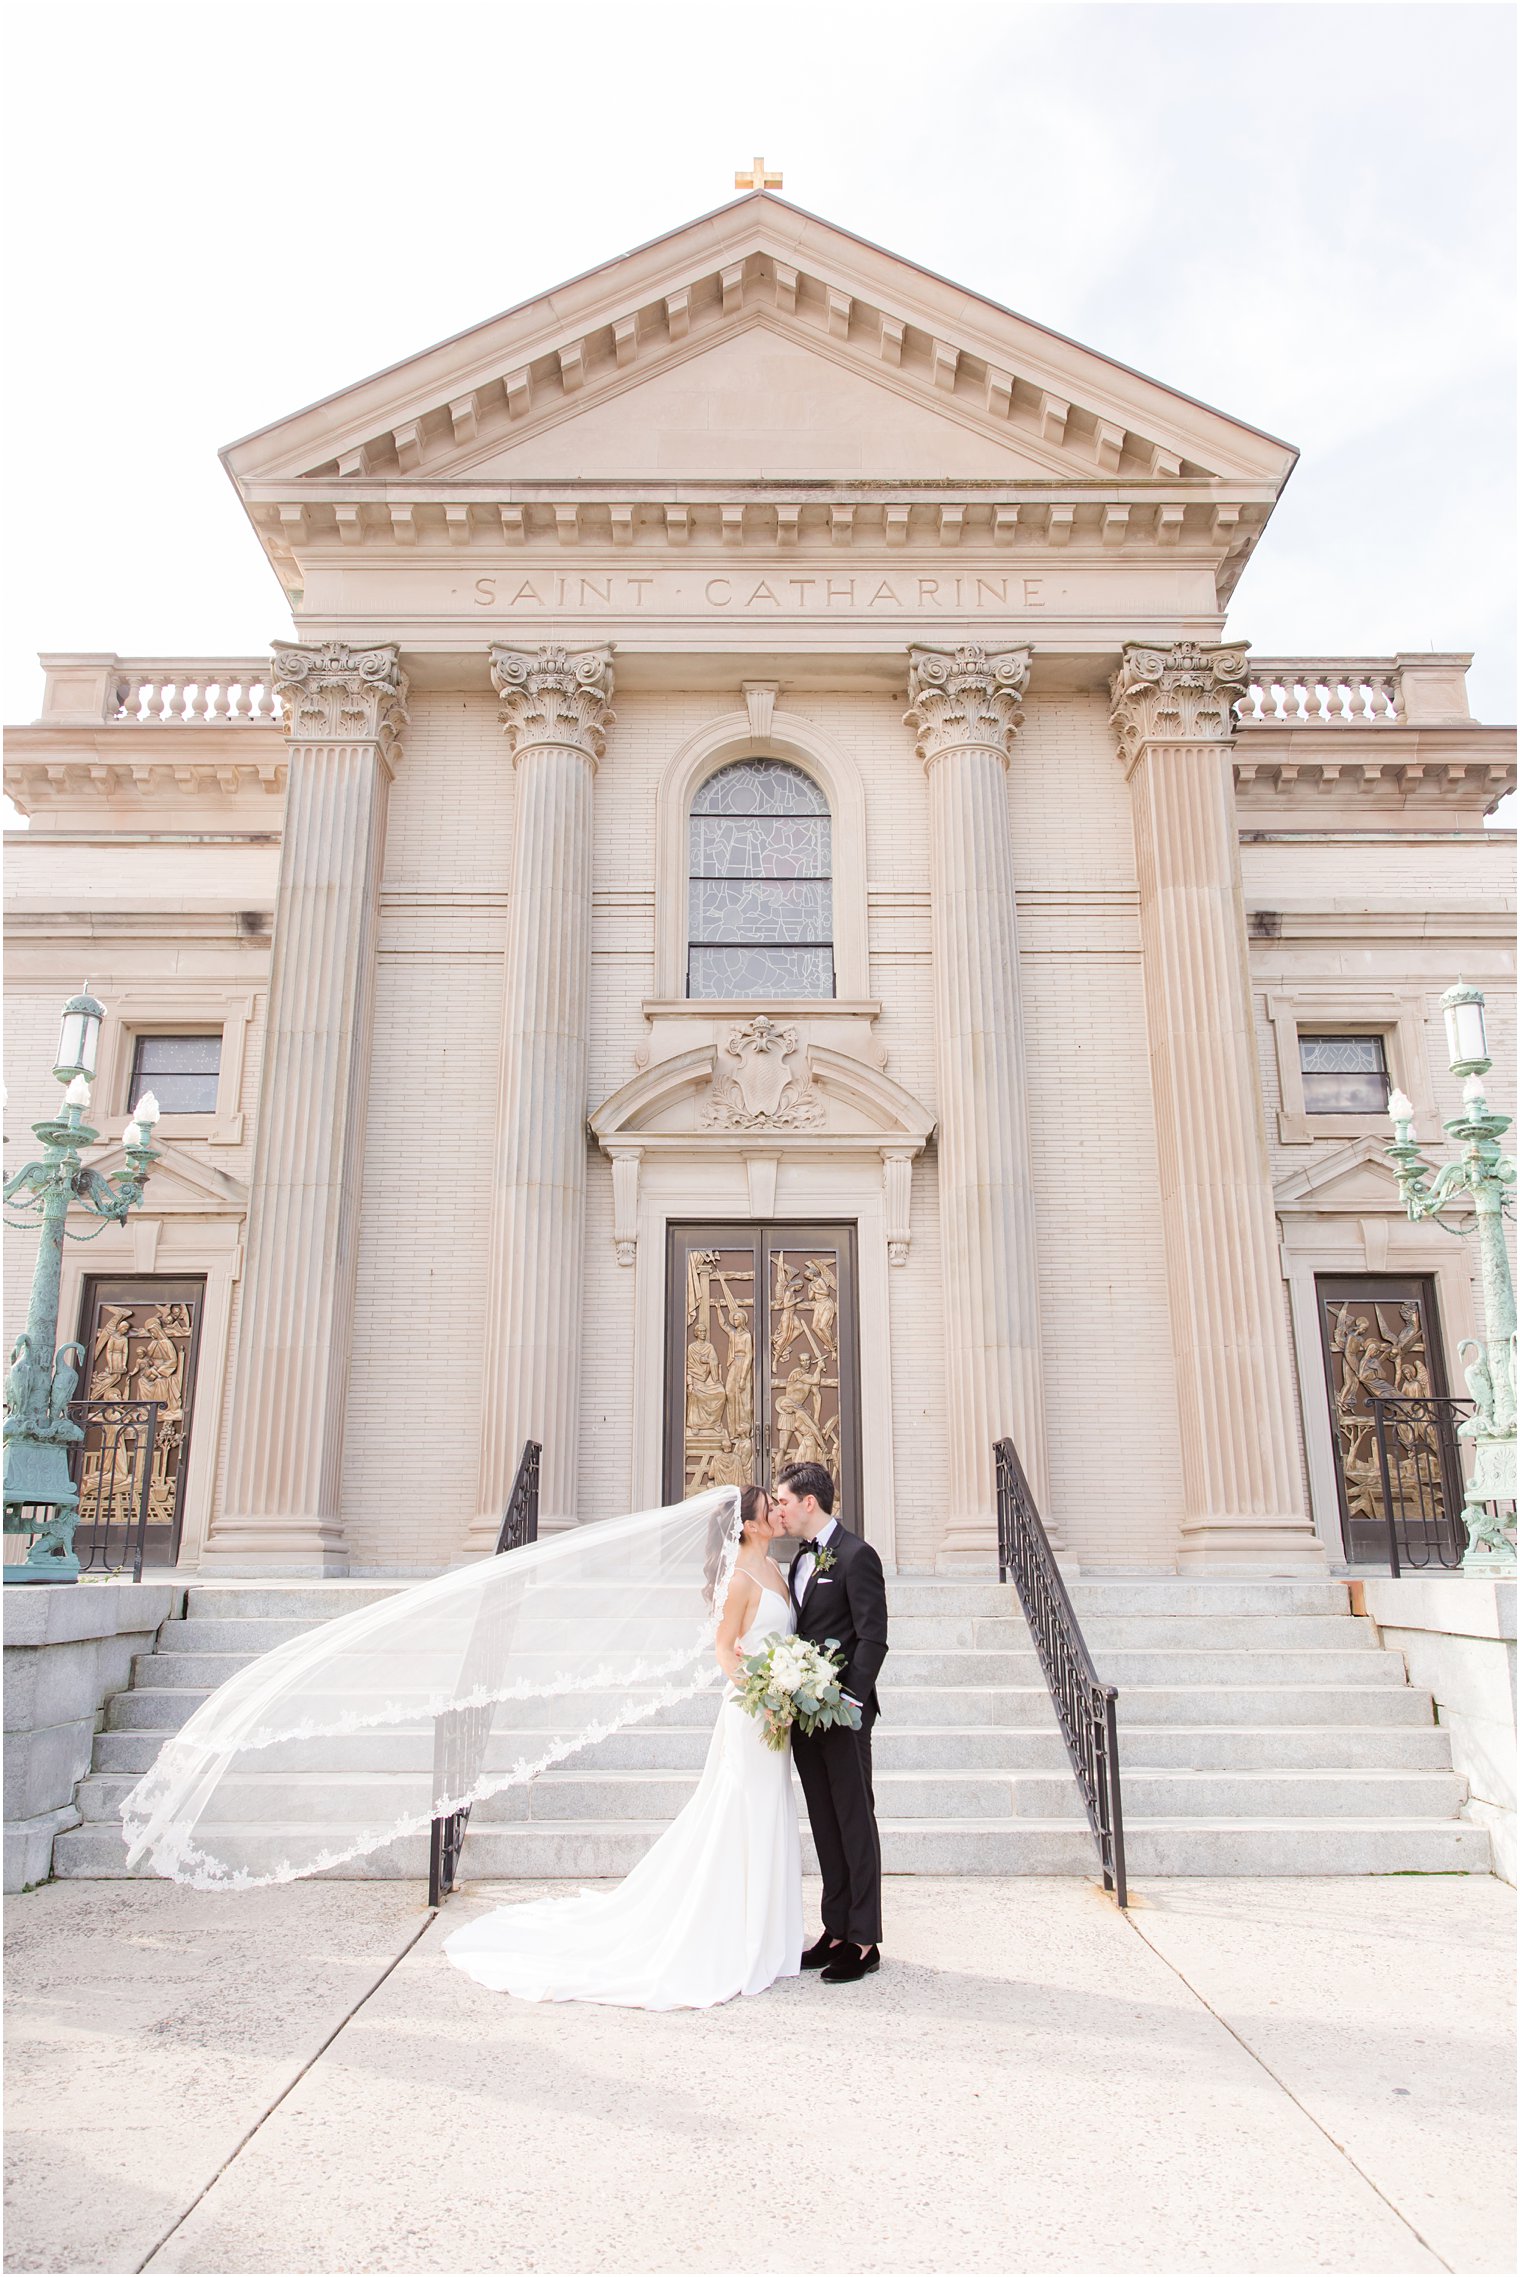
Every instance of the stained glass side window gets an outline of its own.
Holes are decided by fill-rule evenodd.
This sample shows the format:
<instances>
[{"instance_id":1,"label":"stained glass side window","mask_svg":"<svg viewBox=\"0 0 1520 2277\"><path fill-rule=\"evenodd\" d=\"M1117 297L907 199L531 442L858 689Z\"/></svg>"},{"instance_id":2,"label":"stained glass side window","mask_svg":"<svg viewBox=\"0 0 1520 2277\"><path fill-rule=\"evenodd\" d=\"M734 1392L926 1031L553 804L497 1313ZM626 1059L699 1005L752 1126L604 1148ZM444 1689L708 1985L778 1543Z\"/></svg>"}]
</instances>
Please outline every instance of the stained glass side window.
<instances>
[{"instance_id":1,"label":"stained glass side window","mask_svg":"<svg viewBox=\"0 0 1520 2277\"><path fill-rule=\"evenodd\" d=\"M834 992L832 933L831 822L826 799L817 784L790 762L767 758L742 761L718 771L699 790L689 819L688 998L831 997Z\"/></svg>"},{"instance_id":2,"label":"stained glass side window","mask_svg":"<svg viewBox=\"0 0 1520 2277\"><path fill-rule=\"evenodd\" d=\"M1383 1037L1379 1034L1357 1035L1317 1035L1299 1034L1300 1061L1305 1110L1309 1114L1384 1114L1389 1094L1389 1082Z\"/></svg>"}]
</instances>

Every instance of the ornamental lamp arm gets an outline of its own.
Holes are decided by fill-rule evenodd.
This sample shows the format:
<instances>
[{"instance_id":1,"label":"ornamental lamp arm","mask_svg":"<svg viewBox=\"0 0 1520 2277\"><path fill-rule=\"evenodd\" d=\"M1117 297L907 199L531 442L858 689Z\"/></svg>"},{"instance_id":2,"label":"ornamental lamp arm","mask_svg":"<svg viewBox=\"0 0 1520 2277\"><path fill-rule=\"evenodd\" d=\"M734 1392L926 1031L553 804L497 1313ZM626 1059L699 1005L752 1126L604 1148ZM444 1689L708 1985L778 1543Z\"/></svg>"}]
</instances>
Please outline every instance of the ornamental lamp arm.
<instances>
[{"instance_id":1,"label":"ornamental lamp arm","mask_svg":"<svg viewBox=\"0 0 1520 2277\"><path fill-rule=\"evenodd\" d=\"M124 1219L130 1210L140 1202L152 1166L159 1158L156 1150L145 1146L129 1150L126 1167L111 1177L91 1167L82 1168L75 1180L75 1194L97 1214L105 1218Z\"/></svg>"}]
</instances>

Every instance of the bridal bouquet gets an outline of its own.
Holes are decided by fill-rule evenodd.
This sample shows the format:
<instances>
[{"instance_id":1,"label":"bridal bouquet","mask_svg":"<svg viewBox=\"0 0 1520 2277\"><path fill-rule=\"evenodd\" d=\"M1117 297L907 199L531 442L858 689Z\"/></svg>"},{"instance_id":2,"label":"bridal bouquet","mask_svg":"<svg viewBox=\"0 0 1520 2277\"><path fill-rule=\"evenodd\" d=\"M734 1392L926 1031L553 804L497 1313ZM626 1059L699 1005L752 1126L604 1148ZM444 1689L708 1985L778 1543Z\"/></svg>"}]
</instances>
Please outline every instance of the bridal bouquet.
<instances>
[{"instance_id":1,"label":"bridal bouquet","mask_svg":"<svg viewBox=\"0 0 1520 2277\"><path fill-rule=\"evenodd\" d=\"M839 1725L860 1729L860 1709L842 1694L838 1681L840 1666L831 1653L832 1639L822 1648L796 1636L777 1636L761 1651L743 1660L736 1684L739 1706L763 1721L766 1744L778 1752L786 1746L793 1724L807 1734Z\"/></svg>"}]
</instances>

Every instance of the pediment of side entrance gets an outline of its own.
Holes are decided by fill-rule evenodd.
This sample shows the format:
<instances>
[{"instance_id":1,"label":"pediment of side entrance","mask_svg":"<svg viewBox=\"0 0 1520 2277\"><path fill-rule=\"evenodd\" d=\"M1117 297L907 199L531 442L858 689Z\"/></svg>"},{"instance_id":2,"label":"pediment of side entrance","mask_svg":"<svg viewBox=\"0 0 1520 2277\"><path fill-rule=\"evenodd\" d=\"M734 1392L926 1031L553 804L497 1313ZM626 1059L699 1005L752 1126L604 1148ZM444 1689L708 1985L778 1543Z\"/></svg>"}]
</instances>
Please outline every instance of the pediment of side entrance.
<instances>
[{"instance_id":1,"label":"pediment of side entrance","mask_svg":"<svg viewBox=\"0 0 1520 2277\"><path fill-rule=\"evenodd\" d=\"M141 1211L142 1216L243 1216L248 1208L248 1189L241 1180L205 1161L189 1149L161 1139L156 1142L157 1160L145 1187ZM124 1148L119 1141L90 1156L90 1167L109 1179L117 1177L127 1168Z\"/></svg>"},{"instance_id":2,"label":"pediment of side entrance","mask_svg":"<svg viewBox=\"0 0 1520 2277\"><path fill-rule=\"evenodd\" d=\"M1359 1139L1324 1155L1320 1160L1279 1180L1274 1189L1274 1207L1279 1214L1367 1216L1391 1212L1403 1217L1404 1205L1396 1178L1379 1138ZM1464 1200L1459 1195L1452 1205L1460 1211Z\"/></svg>"}]
</instances>

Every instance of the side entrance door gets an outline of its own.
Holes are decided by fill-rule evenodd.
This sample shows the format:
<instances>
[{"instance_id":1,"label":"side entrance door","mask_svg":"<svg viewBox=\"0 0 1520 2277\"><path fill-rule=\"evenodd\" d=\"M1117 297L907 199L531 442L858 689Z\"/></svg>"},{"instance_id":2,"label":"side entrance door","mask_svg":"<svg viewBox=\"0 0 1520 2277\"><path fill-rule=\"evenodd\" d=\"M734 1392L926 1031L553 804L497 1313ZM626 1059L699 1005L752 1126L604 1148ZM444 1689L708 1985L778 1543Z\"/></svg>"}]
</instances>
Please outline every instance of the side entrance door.
<instances>
[{"instance_id":1,"label":"side entrance door","mask_svg":"<svg viewBox=\"0 0 1520 2277\"><path fill-rule=\"evenodd\" d=\"M172 1566L178 1555L182 1522L182 1503L194 1409L196 1367L205 1288L203 1279L89 1277L82 1297L80 1337L85 1353L79 1396L98 1402L154 1401L158 1404L145 1542L146 1563ZM75 1534L80 1562L105 1562L136 1516L141 1482L131 1441L107 1418L90 1425L80 1454L81 1522Z\"/></svg>"},{"instance_id":2,"label":"side entrance door","mask_svg":"<svg viewBox=\"0 0 1520 2277\"><path fill-rule=\"evenodd\" d=\"M1317 1276L1316 1293L1335 1452L1344 1548L1348 1564L1387 1564L1390 1515L1398 1536L1401 1562L1415 1568L1459 1563L1465 1536L1460 1520L1462 1478L1447 1391L1434 1286L1430 1277ZM1385 1446L1378 1448L1377 1400L1402 1401L1402 1406L1385 1411Z\"/></svg>"},{"instance_id":3,"label":"side entrance door","mask_svg":"<svg viewBox=\"0 0 1520 2277\"><path fill-rule=\"evenodd\" d=\"M861 1532L858 1326L855 1229L852 1225L701 1225L671 1227L668 1251L665 1496L675 1502L712 1485L757 1483L769 1488L786 1463L822 1461L839 1484L836 1510L843 1524Z\"/></svg>"}]
</instances>

